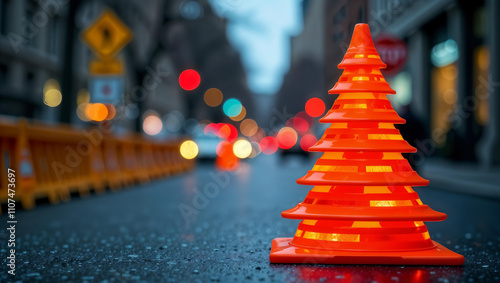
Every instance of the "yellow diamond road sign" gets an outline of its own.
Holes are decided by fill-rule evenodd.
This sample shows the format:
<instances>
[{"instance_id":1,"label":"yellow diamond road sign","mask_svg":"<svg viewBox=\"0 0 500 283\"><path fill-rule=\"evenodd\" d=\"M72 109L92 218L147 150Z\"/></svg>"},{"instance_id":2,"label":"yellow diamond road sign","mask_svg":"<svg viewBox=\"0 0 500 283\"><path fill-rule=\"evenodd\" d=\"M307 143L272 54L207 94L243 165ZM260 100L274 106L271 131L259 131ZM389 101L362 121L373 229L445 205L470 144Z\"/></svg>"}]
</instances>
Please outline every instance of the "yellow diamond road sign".
<instances>
[{"instance_id":1,"label":"yellow diamond road sign","mask_svg":"<svg viewBox=\"0 0 500 283\"><path fill-rule=\"evenodd\" d=\"M110 10L106 10L94 23L83 32L82 37L84 42L99 56L103 58L111 58L124 47L129 43L133 36L133 35L129 28Z\"/></svg>"}]
</instances>

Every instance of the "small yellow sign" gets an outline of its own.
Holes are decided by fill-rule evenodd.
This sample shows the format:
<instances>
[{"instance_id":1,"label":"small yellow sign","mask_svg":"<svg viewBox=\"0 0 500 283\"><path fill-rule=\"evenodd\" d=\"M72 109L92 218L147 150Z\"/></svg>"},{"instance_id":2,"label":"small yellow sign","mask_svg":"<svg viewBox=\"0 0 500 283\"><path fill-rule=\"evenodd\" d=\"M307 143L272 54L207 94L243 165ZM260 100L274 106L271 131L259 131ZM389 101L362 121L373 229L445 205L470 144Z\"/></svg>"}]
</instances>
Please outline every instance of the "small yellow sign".
<instances>
[{"instance_id":1,"label":"small yellow sign","mask_svg":"<svg viewBox=\"0 0 500 283\"><path fill-rule=\"evenodd\" d=\"M101 58L108 59L113 57L131 41L133 34L127 26L110 10L105 10L99 18L89 27L83 31L82 36L83 41Z\"/></svg>"},{"instance_id":2,"label":"small yellow sign","mask_svg":"<svg viewBox=\"0 0 500 283\"><path fill-rule=\"evenodd\" d=\"M92 75L116 75L123 74L124 70L123 64L122 60L121 60L113 58L108 60L104 61L97 59L91 60L89 63L89 73Z\"/></svg>"}]
</instances>

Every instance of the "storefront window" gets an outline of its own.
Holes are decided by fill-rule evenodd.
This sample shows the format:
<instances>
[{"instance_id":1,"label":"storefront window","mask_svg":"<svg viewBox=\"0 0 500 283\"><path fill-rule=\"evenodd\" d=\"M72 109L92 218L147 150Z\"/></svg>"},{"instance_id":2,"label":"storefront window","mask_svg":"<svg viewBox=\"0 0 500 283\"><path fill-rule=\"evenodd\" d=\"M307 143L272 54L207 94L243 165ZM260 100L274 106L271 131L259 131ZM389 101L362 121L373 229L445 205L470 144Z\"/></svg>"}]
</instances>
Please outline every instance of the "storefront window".
<instances>
[{"instance_id":1,"label":"storefront window","mask_svg":"<svg viewBox=\"0 0 500 283\"><path fill-rule=\"evenodd\" d=\"M482 126L486 125L488 123L489 115L489 111L488 107L489 97L491 95L489 77L489 51L486 46L478 46L474 51L474 95L475 97L473 106L475 107L474 112L475 118L478 124Z\"/></svg>"},{"instance_id":2,"label":"storefront window","mask_svg":"<svg viewBox=\"0 0 500 283\"><path fill-rule=\"evenodd\" d=\"M439 131L438 132L443 133L442 138L434 141L440 148L446 144L446 132L447 134L451 127L450 118L456 108L457 100L457 77L458 71L457 62L440 67L433 67L431 71L431 127L433 132Z\"/></svg>"}]
</instances>

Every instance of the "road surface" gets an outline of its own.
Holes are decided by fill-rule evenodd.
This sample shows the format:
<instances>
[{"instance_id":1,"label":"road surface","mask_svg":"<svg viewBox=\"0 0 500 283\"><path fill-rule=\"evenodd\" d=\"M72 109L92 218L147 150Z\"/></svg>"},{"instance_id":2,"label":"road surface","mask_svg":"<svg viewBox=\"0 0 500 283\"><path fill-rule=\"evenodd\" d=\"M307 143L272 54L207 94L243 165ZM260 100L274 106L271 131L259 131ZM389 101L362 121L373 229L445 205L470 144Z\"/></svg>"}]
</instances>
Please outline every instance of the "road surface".
<instances>
[{"instance_id":1,"label":"road surface","mask_svg":"<svg viewBox=\"0 0 500 283\"><path fill-rule=\"evenodd\" d=\"M280 281L397 282L479 282L500 281L500 202L472 196L455 194L430 186L416 189L423 202L434 209L449 214L445 222L427 223L432 239L465 256L466 261L464 267L277 265L268 261L272 238L294 235L299 221L280 218L280 213L302 201L311 187L296 185L295 180L304 175L314 163L289 157L282 162L275 156L263 156L243 164L236 173L217 172L211 164L201 164L192 172L113 192L82 198L76 197L69 202L56 205L39 205L34 211L17 211L17 264L15 277L7 274L7 268L0 276L0 281L49 282L69 281L78 282L254 282ZM4 266L6 262L8 232L3 228L0 236ZM3 214L0 221L5 225L7 218Z\"/></svg>"}]
</instances>

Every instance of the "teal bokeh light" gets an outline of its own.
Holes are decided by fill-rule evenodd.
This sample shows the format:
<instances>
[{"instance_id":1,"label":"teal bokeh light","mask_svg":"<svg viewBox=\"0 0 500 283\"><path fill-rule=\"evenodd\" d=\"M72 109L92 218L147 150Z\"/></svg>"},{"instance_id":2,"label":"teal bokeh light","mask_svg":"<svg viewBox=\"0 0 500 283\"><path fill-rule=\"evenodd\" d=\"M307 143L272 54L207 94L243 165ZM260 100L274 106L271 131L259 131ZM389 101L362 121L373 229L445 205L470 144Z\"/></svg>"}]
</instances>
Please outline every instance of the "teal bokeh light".
<instances>
[{"instance_id":1,"label":"teal bokeh light","mask_svg":"<svg viewBox=\"0 0 500 283\"><path fill-rule=\"evenodd\" d=\"M242 110L242 106L241 102L237 99L235 98L231 98L224 102L223 107L223 111L227 116L232 117L239 115Z\"/></svg>"}]
</instances>

